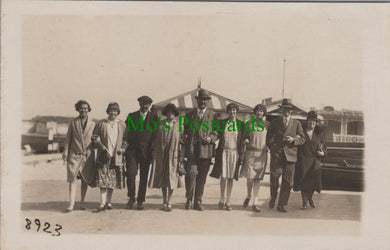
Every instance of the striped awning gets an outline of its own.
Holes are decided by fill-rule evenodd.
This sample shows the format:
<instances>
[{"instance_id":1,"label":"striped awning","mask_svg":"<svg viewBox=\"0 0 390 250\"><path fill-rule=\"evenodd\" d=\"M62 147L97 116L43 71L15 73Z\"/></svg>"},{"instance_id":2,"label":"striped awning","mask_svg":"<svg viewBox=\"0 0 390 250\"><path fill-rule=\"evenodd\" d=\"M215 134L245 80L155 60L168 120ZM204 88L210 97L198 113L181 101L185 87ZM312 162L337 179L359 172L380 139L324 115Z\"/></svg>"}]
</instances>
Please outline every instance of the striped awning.
<instances>
[{"instance_id":1,"label":"striped awning","mask_svg":"<svg viewBox=\"0 0 390 250\"><path fill-rule=\"evenodd\" d=\"M180 95L168 99L157 103L153 105L153 109L161 109L165 107L169 103L173 103L181 110L188 109L192 109L197 106L197 101L195 97L198 94L199 88L193 90ZM225 97L217 94L208 90L211 97L211 99L208 105L211 108L217 111L226 111L226 108L229 103L234 103L239 106L239 112L252 112L252 107L246 105Z\"/></svg>"}]
</instances>

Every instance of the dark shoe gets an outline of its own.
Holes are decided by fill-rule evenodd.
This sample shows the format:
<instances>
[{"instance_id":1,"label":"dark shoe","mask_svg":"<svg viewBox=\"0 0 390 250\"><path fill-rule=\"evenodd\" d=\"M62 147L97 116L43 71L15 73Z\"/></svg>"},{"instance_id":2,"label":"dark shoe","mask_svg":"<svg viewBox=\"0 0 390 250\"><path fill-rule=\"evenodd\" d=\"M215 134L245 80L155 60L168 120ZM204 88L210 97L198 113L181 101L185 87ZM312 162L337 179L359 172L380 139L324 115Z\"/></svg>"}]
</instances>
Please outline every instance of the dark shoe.
<instances>
[{"instance_id":1,"label":"dark shoe","mask_svg":"<svg viewBox=\"0 0 390 250\"><path fill-rule=\"evenodd\" d=\"M278 205L277 209L279 212L286 213L287 211L284 207L283 205Z\"/></svg>"},{"instance_id":2,"label":"dark shoe","mask_svg":"<svg viewBox=\"0 0 390 250\"><path fill-rule=\"evenodd\" d=\"M135 201L135 199L129 199L129 200L126 206L126 209L132 209L134 205Z\"/></svg>"},{"instance_id":3,"label":"dark shoe","mask_svg":"<svg viewBox=\"0 0 390 250\"><path fill-rule=\"evenodd\" d=\"M191 209L192 205L192 201L191 200L187 200L185 205L185 209L187 210Z\"/></svg>"},{"instance_id":4,"label":"dark shoe","mask_svg":"<svg viewBox=\"0 0 390 250\"><path fill-rule=\"evenodd\" d=\"M315 208L316 207L313 200L309 200L309 203L312 208Z\"/></svg>"},{"instance_id":5,"label":"dark shoe","mask_svg":"<svg viewBox=\"0 0 390 250\"><path fill-rule=\"evenodd\" d=\"M83 202L81 202L80 205L80 210L86 210L87 208L86 204Z\"/></svg>"},{"instance_id":6,"label":"dark shoe","mask_svg":"<svg viewBox=\"0 0 390 250\"><path fill-rule=\"evenodd\" d=\"M106 206L102 205L97 208L97 212L105 211L105 207Z\"/></svg>"},{"instance_id":7,"label":"dark shoe","mask_svg":"<svg viewBox=\"0 0 390 250\"><path fill-rule=\"evenodd\" d=\"M231 205L226 205L226 210L228 211L232 211L232 209Z\"/></svg>"},{"instance_id":8,"label":"dark shoe","mask_svg":"<svg viewBox=\"0 0 390 250\"><path fill-rule=\"evenodd\" d=\"M308 208L306 204L304 205L302 205L301 210L306 210Z\"/></svg>"},{"instance_id":9,"label":"dark shoe","mask_svg":"<svg viewBox=\"0 0 390 250\"><path fill-rule=\"evenodd\" d=\"M248 207L250 200L250 198L246 198L243 204L243 206L244 208Z\"/></svg>"},{"instance_id":10,"label":"dark shoe","mask_svg":"<svg viewBox=\"0 0 390 250\"><path fill-rule=\"evenodd\" d=\"M167 205L166 206L166 210L164 211L171 212L173 210L172 207L172 206L173 205L169 204Z\"/></svg>"},{"instance_id":11,"label":"dark shoe","mask_svg":"<svg viewBox=\"0 0 390 250\"><path fill-rule=\"evenodd\" d=\"M164 211L168 210L167 209L167 204L164 203L164 205L163 203L160 209Z\"/></svg>"},{"instance_id":12,"label":"dark shoe","mask_svg":"<svg viewBox=\"0 0 390 250\"><path fill-rule=\"evenodd\" d=\"M260 207L259 205L253 205L252 208L253 211L256 212L261 212Z\"/></svg>"},{"instance_id":13,"label":"dark shoe","mask_svg":"<svg viewBox=\"0 0 390 250\"><path fill-rule=\"evenodd\" d=\"M275 199L271 199L269 202L269 208L272 208L270 209L274 208L275 204Z\"/></svg>"},{"instance_id":14,"label":"dark shoe","mask_svg":"<svg viewBox=\"0 0 390 250\"><path fill-rule=\"evenodd\" d=\"M143 203L141 202L137 202L137 210L143 210L144 208Z\"/></svg>"},{"instance_id":15,"label":"dark shoe","mask_svg":"<svg viewBox=\"0 0 390 250\"><path fill-rule=\"evenodd\" d=\"M106 209L110 210L114 209L113 208L111 203L107 203L105 206Z\"/></svg>"},{"instance_id":16,"label":"dark shoe","mask_svg":"<svg viewBox=\"0 0 390 250\"><path fill-rule=\"evenodd\" d=\"M204 211L205 209L205 207L201 204L196 204L195 206L194 204L194 209L200 211Z\"/></svg>"},{"instance_id":17,"label":"dark shoe","mask_svg":"<svg viewBox=\"0 0 390 250\"><path fill-rule=\"evenodd\" d=\"M224 205L224 203L223 202L219 202L218 205L219 209L223 209Z\"/></svg>"}]
</instances>

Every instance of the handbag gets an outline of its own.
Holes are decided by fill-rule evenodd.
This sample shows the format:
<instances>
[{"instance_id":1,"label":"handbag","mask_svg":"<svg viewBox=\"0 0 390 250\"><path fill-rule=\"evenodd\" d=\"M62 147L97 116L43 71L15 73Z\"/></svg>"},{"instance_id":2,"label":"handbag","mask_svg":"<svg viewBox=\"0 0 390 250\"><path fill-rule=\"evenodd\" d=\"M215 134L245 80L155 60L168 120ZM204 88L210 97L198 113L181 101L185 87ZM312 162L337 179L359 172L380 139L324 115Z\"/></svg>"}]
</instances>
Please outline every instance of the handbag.
<instances>
[{"instance_id":1,"label":"handbag","mask_svg":"<svg viewBox=\"0 0 390 250\"><path fill-rule=\"evenodd\" d=\"M107 150L103 150L98 157L98 161L105 165L110 163L110 161L111 157Z\"/></svg>"},{"instance_id":2,"label":"handbag","mask_svg":"<svg viewBox=\"0 0 390 250\"><path fill-rule=\"evenodd\" d=\"M180 162L179 160L178 169L177 169L179 176L187 175L186 174L186 170L187 162L185 160L181 160Z\"/></svg>"}]
</instances>

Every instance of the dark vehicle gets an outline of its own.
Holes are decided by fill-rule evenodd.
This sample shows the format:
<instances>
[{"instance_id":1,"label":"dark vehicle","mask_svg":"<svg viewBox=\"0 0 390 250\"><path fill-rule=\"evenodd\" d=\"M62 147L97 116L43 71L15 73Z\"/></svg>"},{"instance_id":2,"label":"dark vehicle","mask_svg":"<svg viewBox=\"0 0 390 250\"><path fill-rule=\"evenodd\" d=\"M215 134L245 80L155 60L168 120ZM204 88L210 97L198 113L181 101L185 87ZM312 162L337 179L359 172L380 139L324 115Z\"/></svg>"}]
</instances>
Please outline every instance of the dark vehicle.
<instances>
[{"instance_id":1,"label":"dark vehicle","mask_svg":"<svg viewBox=\"0 0 390 250\"><path fill-rule=\"evenodd\" d=\"M334 190L357 191L364 191L364 160L363 162L364 154L364 143L335 143L327 142L328 155L322 162L322 185L324 190Z\"/></svg>"}]
</instances>

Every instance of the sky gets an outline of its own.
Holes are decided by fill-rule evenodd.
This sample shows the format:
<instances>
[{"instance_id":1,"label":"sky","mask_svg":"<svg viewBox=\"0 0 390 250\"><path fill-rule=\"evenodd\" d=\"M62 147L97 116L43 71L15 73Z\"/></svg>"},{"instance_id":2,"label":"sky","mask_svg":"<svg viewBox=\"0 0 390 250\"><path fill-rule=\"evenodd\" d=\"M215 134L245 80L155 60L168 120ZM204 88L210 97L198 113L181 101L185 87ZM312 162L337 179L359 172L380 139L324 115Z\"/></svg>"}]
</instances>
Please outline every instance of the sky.
<instances>
[{"instance_id":1,"label":"sky","mask_svg":"<svg viewBox=\"0 0 390 250\"><path fill-rule=\"evenodd\" d=\"M137 97L147 95L158 102L194 89L200 77L203 88L253 107L265 98L282 99L283 62L285 58L285 97L306 108L313 107L320 109L327 105L340 109L363 110L363 61L364 43L372 12L364 13L364 8L349 8L342 5L311 4L291 5L268 5L250 4L235 8L224 7L223 11L187 14L170 10L166 14L92 15L32 15L24 17L22 32L22 118L27 119L40 115L77 116L74 105L79 99L85 99L92 105L92 117L104 118L107 105L113 100L120 104L122 117L138 108Z\"/></svg>"}]
</instances>

